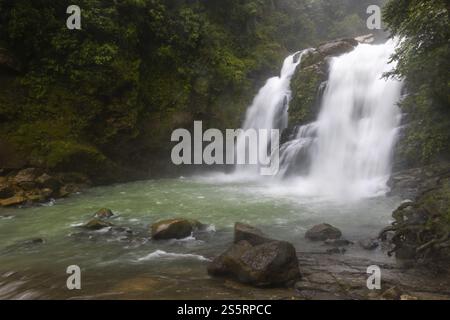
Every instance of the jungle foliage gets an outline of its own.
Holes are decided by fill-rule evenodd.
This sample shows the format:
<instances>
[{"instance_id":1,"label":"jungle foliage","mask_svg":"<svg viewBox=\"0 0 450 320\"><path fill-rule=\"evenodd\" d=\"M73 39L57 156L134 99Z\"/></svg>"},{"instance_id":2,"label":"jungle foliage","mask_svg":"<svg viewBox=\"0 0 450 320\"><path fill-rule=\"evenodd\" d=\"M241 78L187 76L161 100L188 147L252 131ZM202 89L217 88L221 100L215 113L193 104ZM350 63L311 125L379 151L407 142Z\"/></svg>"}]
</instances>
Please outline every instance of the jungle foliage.
<instances>
[{"instance_id":1,"label":"jungle foliage","mask_svg":"<svg viewBox=\"0 0 450 320\"><path fill-rule=\"evenodd\" d=\"M252 97L268 76L278 73L282 60L288 53L309 47L329 39L366 33L365 21L367 5L380 1L341 0L337 1L317 0L84 0L73 1L60 0L0 0L0 48L14 58L17 68L12 72L0 72L0 144L21 153L26 164L58 170L78 170L96 177L102 173L97 169L101 162L111 172L120 167L145 168L154 167L152 174L161 173L167 160L171 129L192 124L193 119L205 121L210 127L238 127L245 109ZM82 9L82 30L67 30L66 25L66 7L75 3ZM0 167L20 165L7 159L0 159Z\"/></svg>"},{"instance_id":2,"label":"jungle foliage","mask_svg":"<svg viewBox=\"0 0 450 320\"><path fill-rule=\"evenodd\" d=\"M449 5L447 1L441 0L390 0L384 8L384 20L393 36L401 40L399 47L392 59L397 62L397 68L389 75L401 78L406 80L407 96L400 105L407 114L407 119L410 124L406 130L406 142L402 144L400 152L409 160L410 165L420 165L439 160L448 160L450 156L449 142L450 138L450 82L449 78L450 62L450 38Z\"/></svg>"}]
</instances>

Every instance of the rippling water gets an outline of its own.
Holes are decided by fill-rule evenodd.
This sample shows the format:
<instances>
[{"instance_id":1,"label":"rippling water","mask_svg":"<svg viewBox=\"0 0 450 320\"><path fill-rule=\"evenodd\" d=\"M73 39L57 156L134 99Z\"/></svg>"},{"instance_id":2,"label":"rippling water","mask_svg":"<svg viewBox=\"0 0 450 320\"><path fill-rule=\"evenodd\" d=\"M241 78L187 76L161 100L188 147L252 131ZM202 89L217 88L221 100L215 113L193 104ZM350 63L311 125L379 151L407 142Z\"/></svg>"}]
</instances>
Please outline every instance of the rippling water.
<instances>
[{"instance_id":1,"label":"rippling water","mask_svg":"<svg viewBox=\"0 0 450 320\"><path fill-rule=\"evenodd\" d=\"M222 280L209 278L205 270L208 261L225 249L232 242L234 222L238 221L248 223L258 227L274 238L292 241L299 252L326 251L322 245L310 243L303 239L305 231L314 224L325 222L330 223L340 228L347 239L356 241L374 236L389 223L392 211L401 201L397 198L381 197L346 203L338 203L318 198L301 198L292 193L273 189L263 183L216 182L216 177L207 179L186 178L139 182L94 188L66 199L56 201L54 205L20 209L0 209L0 299L11 298L145 298L152 299L183 298L268 298L272 295L279 297L282 293L276 290L243 289L238 286ZM180 216L197 219L211 226L207 231L196 236L176 241L153 241L149 238L148 225L160 219ZM116 225L130 228L135 236L129 237L126 232L82 232L77 226L88 220L96 210L103 207L111 208L117 216L112 222ZM66 267L75 264L82 268L82 291L70 291L66 289ZM383 260L384 254L380 252L365 252L356 245L350 248L348 254L375 257ZM35 238L44 238L44 243L28 243L24 241Z\"/></svg>"}]
</instances>

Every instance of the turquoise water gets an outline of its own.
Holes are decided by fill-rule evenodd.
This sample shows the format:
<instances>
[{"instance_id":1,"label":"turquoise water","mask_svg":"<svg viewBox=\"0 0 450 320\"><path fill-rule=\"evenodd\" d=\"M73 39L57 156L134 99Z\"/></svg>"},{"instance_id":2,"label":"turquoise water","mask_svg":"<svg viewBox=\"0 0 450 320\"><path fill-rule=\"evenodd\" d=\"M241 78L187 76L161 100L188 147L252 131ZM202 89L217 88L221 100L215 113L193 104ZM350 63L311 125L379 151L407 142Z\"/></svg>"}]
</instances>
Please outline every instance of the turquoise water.
<instances>
[{"instance_id":1,"label":"turquoise water","mask_svg":"<svg viewBox=\"0 0 450 320\"><path fill-rule=\"evenodd\" d=\"M326 251L322 245L308 242L304 238L305 231L315 224L326 222L339 227L348 240L356 241L373 237L390 222L392 210L401 202L399 198L381 197L348 202L297 196L294 191L287 191L262 183L223 181L213 178L186 178L145 181L93 188L65 199L37 207L18 209L0 209L0 299L37 298L129 298L152 299L191 298L266 298L283 296L284 291L249 289L218 279L211 279L206 272L206 266L209 260L224 250L232 241L234 223L238 221L257 226L272 237L292 242L299 252ZM175 241L151 241L148 228L150 224L161 219L174 217L193 218L211 226L206 231L186 239ZM77 226L89 220L93 213L103 207L112 209L116 216L112 221L115 225L128 228L133 232L111 231L84 232ZM71 291L66 288L66 267L74 264L80 266L82 273L82 290ZM350 247L347 254L387 260L381 251L367 252L355 245ZM45 243L30 244L24 241L35 238L43 238Z\"/></svg>"}]
</instances>

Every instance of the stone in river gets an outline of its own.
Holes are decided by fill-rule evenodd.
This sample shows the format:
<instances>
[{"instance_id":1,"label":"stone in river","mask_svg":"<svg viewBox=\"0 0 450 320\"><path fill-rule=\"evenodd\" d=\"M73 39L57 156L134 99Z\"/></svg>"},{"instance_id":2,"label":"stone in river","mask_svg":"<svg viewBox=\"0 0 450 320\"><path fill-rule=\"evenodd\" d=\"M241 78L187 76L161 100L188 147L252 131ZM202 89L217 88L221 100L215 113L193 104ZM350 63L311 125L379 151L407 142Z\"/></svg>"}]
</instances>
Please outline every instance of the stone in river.
<instances>
[{"instance_id":1,"label":"stone in river","mask_svg":"<svg viewBox=\"0 0 450 320\"><path fill-rule=\"evenodd\" d=\"M188 237L195 231L204 228L205 226L199 222L195 220L179 218L164 220L157 222L151 225L151 231L152 239L157 240L182 239Z\"/></svg>"},{"instance_id":2,"label":"stone in river","mask_svg":"<svg viewBox=\"0 0 450 320\"><path fill-rule=\"evenodd\" d=\"M342 235L341 231L335 227L329 224L323 223L325 224L320 224L313 227L306 232L305 237L313 241L324 241L330 239L339 239Z\"/></svg>"}]
</instances>

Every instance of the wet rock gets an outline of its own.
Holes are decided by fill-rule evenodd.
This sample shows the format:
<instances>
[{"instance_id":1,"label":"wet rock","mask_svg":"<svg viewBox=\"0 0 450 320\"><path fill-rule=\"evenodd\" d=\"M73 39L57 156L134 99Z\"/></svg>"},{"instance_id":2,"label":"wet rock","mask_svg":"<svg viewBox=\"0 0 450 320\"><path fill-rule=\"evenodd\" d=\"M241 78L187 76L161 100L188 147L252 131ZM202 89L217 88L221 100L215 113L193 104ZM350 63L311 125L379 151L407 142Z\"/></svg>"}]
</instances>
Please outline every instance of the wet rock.
<instances>
[{"instance_id":1,"label":"wet rock","mask_svg":"<svg viewBox=\"0 0 450 320\"><path fill-rule=\"evenodd\" d=\"M42 169L34 168L29 168L21 170L20 170L13 179L13 182L21 188L25 190L31 190L37 187L37 185L36 180L38 176L42 174Z\"/></svg>"},{"instance_id":2,"label":"wet rock","mask_svg":"<svg viewBox=\"0 0 450 320\"><path fill-rule=\"evenodd\" d=\"M132 229L128 227L118 226L113 226L112 229L113 233L117 233L122 234L131 235L133 234L133 230Z\"/></svg>"},{"instance_id":3,"label":"wet rock","mask_svg":"<svg viewBox=\"0 0 450 320\"><path fill-rule=\"evenodd\" d=\"M5 199L13 197L14 195L15 194L13 189L8 185L0 185L0 199Z\"/></svg>"},{"instance_id":4,"label":"wet rock","mask_svg":"<svg viewBox=\"0 0 450 320\"><path fill-rule=\"evenodd\" d=\"M381 294L380 298L386 300L399 300L402 294L398 288L394 286L385 291Z\"/></svg>"},{"instance_id":5,"label":"wet rock","mask_svg":"<svg viewBox=\"0 0 450 320\"><path fill-rule=\"evenodd\" d=\"M361 247L366 250L373 250L379 247L379 241L376 239L366 239L358 242Z\"/></svg>"},{"instance_id":6,"label":"wet rock","mask_svg":"<svg viewBox=\"0 0 450 320\"><path fill-rule=\"evenodd\" d=\"M405 294L404 294L400 296L400 300L418 300L418 298L417 297Z\"/></svg>"},{"instance_id":7,"label":"wet rock","mask_svg":"<svg viewBox=\"0 0 450 320\"><path fill-rule=\"evenodd\" d=\"M359 42L360 43L370 44L374 42L375 40L375 38L373 34L366 34L368 35L363 35L355 38L355 40Z\"/></svg>"},{"instance_id":8,"label":"wet rock","mask_svg":"<svg viewBox=\"0 0 450 320\"><path fill-rule=\"evenodd\" d=\"M15 206L23 204L27 201L27 198L23 196L13 196L13 197L6 199L0 200L0 206L5 207Z\"/></svg>"},{"instance_id":9,"label":"wet rock","mask_svg":"<svg viewBox=\"0 0 450 320\"><path fill-rule=\"evenodd\" d=\"M53 195L54 191L50 188L43 188L40 192L43 199L46 200L48 199Z\"/></svg>"},{"instance_id":10,"label":"wet rock","mask_svg":"<svg viewBox=\"0 0 450 320\"><path fill-rule=\"evenodd\" d=\"M260 230L252 226L246 224L240 223L236 223L234 229L234 242L237 243L244 240L248 242L252 245L257 245L265 243L269 241L273 241Z\"/></svg>"},{"instance_id":11,"label":"wet rock","mask_svg":"<svg viewBox=\"0 0 450 320\"><path fill-rule=\"evenodd\" d=\"M292 244L282 241L272 241L257 245L253 245L245 240L234 244L221 255L212 261L208 266L208 273L213 276L224 277L230 278L239 282L259 287L289 286L301 278L298 262L295 249Z\"/></svg>"},{"instance_id":12,"label":"wet rock","mask_svg":"<svg viewBox=\"0 0 450 320\"><path fill-rule=\"evenodd\" d=\"M448 209L450 206L450 173L440 177L438 182L431 188L417 196L413 201L409 201L400 205L392 214L394 221L391 226L384 229L380 235L381 239L386 242L386 232L394 232L389 242L394 248L390 250L389 254L395 253L396 258L402 263L428 264L447 271L450 261L450 223Z\"/></svg>"},{"instance_id":13,"label":"wet rock","mask_svg":"<svg viewBox=\"0 0 450 320\"><path fill-rule=\"evenodd\" d=\"M94 218L101 219L108 219L114 216L114 214L111 210L106 208L103 208L99 210L94 214Z\"/></svg>"},{"instance_id":14,"label":"wet rock","mask_svg":"<svg viewBox=\"0 0 450 320\"><path fill-rule=\"evenodd\" d=\"M358 43L358 41L354 39L341 39L343 40L338 40L331 42L326 43L318 47L317 50L320 53L324 56L336 56L352 51L354 48Z\"/></svg>"},{"instance_id":15,"label":"wet rock","mask_svg":"<svg viewBox=\"0 0 450 320\"><path fill-rule=\"evenodd\" d=\"M324 241L324 244L328 246L338 247L342 247L346 246L353 245L353 242L350 241L345 239L328 239Z\"/></svg>"},{"instance_id":16,"label":"wet rock","mask_svg":"<svg viewBox=\"0 0 450 320\"><path fill-rule=\"evenodd\" d=\"M32 238L34 239L29 239L22 242L22 244L27 245L35 245L44 244L45 242L46 241L42 238Z\"/></svg>"},{"instance_id":17,"label":"wet rock","mask_svg":"<svg viewBox=\"0 0 450 320\"><path fill-rule=\"evenodd\" d=\"M334 227L329 224L323 223L325 224L320 224L313 227L306 232L305 237L310 240L315 241L324 241L330 239L337 239L341 237L342 235L341 231L335 227Z\"/></svg>"},{"instance_id":18,"label":"wet rock","mask_svg":"<svg viewBox=\"0 0 450 320\"><path fill-rule=\"evenodd\" d=\"M99 230L105 228L111 227L114 226L110 223L99 219L96 219L94 218L82 226L84 228L90 230Z\"/></svg>"},{"instance_id":19,"label":"wet rock","mask_svg":"<svg viewBox=\"0 0 450 320\"><path fill-rule=\"evenodd\" d=\"M45 173L41 175L35 180L36 182L41 188L45 188L54 190L58 190L60 188L61 184L57 179Z\"/></svg>"},{"instance_id":20,"label":"wet rock","mask_svg":"<svg viewBox=\"0 0 450 320\"><path fill-rule=\"evenodd\" d=\"M157 240L178 239L182 239L188 237L195 231L204 228L205 226L199 222L195 220L179 218L177 219L170 219L157 222L151 225L151 231L152 239Z\"/></svg>"},{"instance_id":21,"label":"wet rock","mask_svg":"<svg viewBox=\"0 0 450 320\"><path fill-rule=\"evenodd\" d=\"M68 196L71 194L76 193L81 191L81 189L80 185L74 184L69 184L62 186L59 190L59 196L63 198Z\"/></svg>"}]
</instances>

